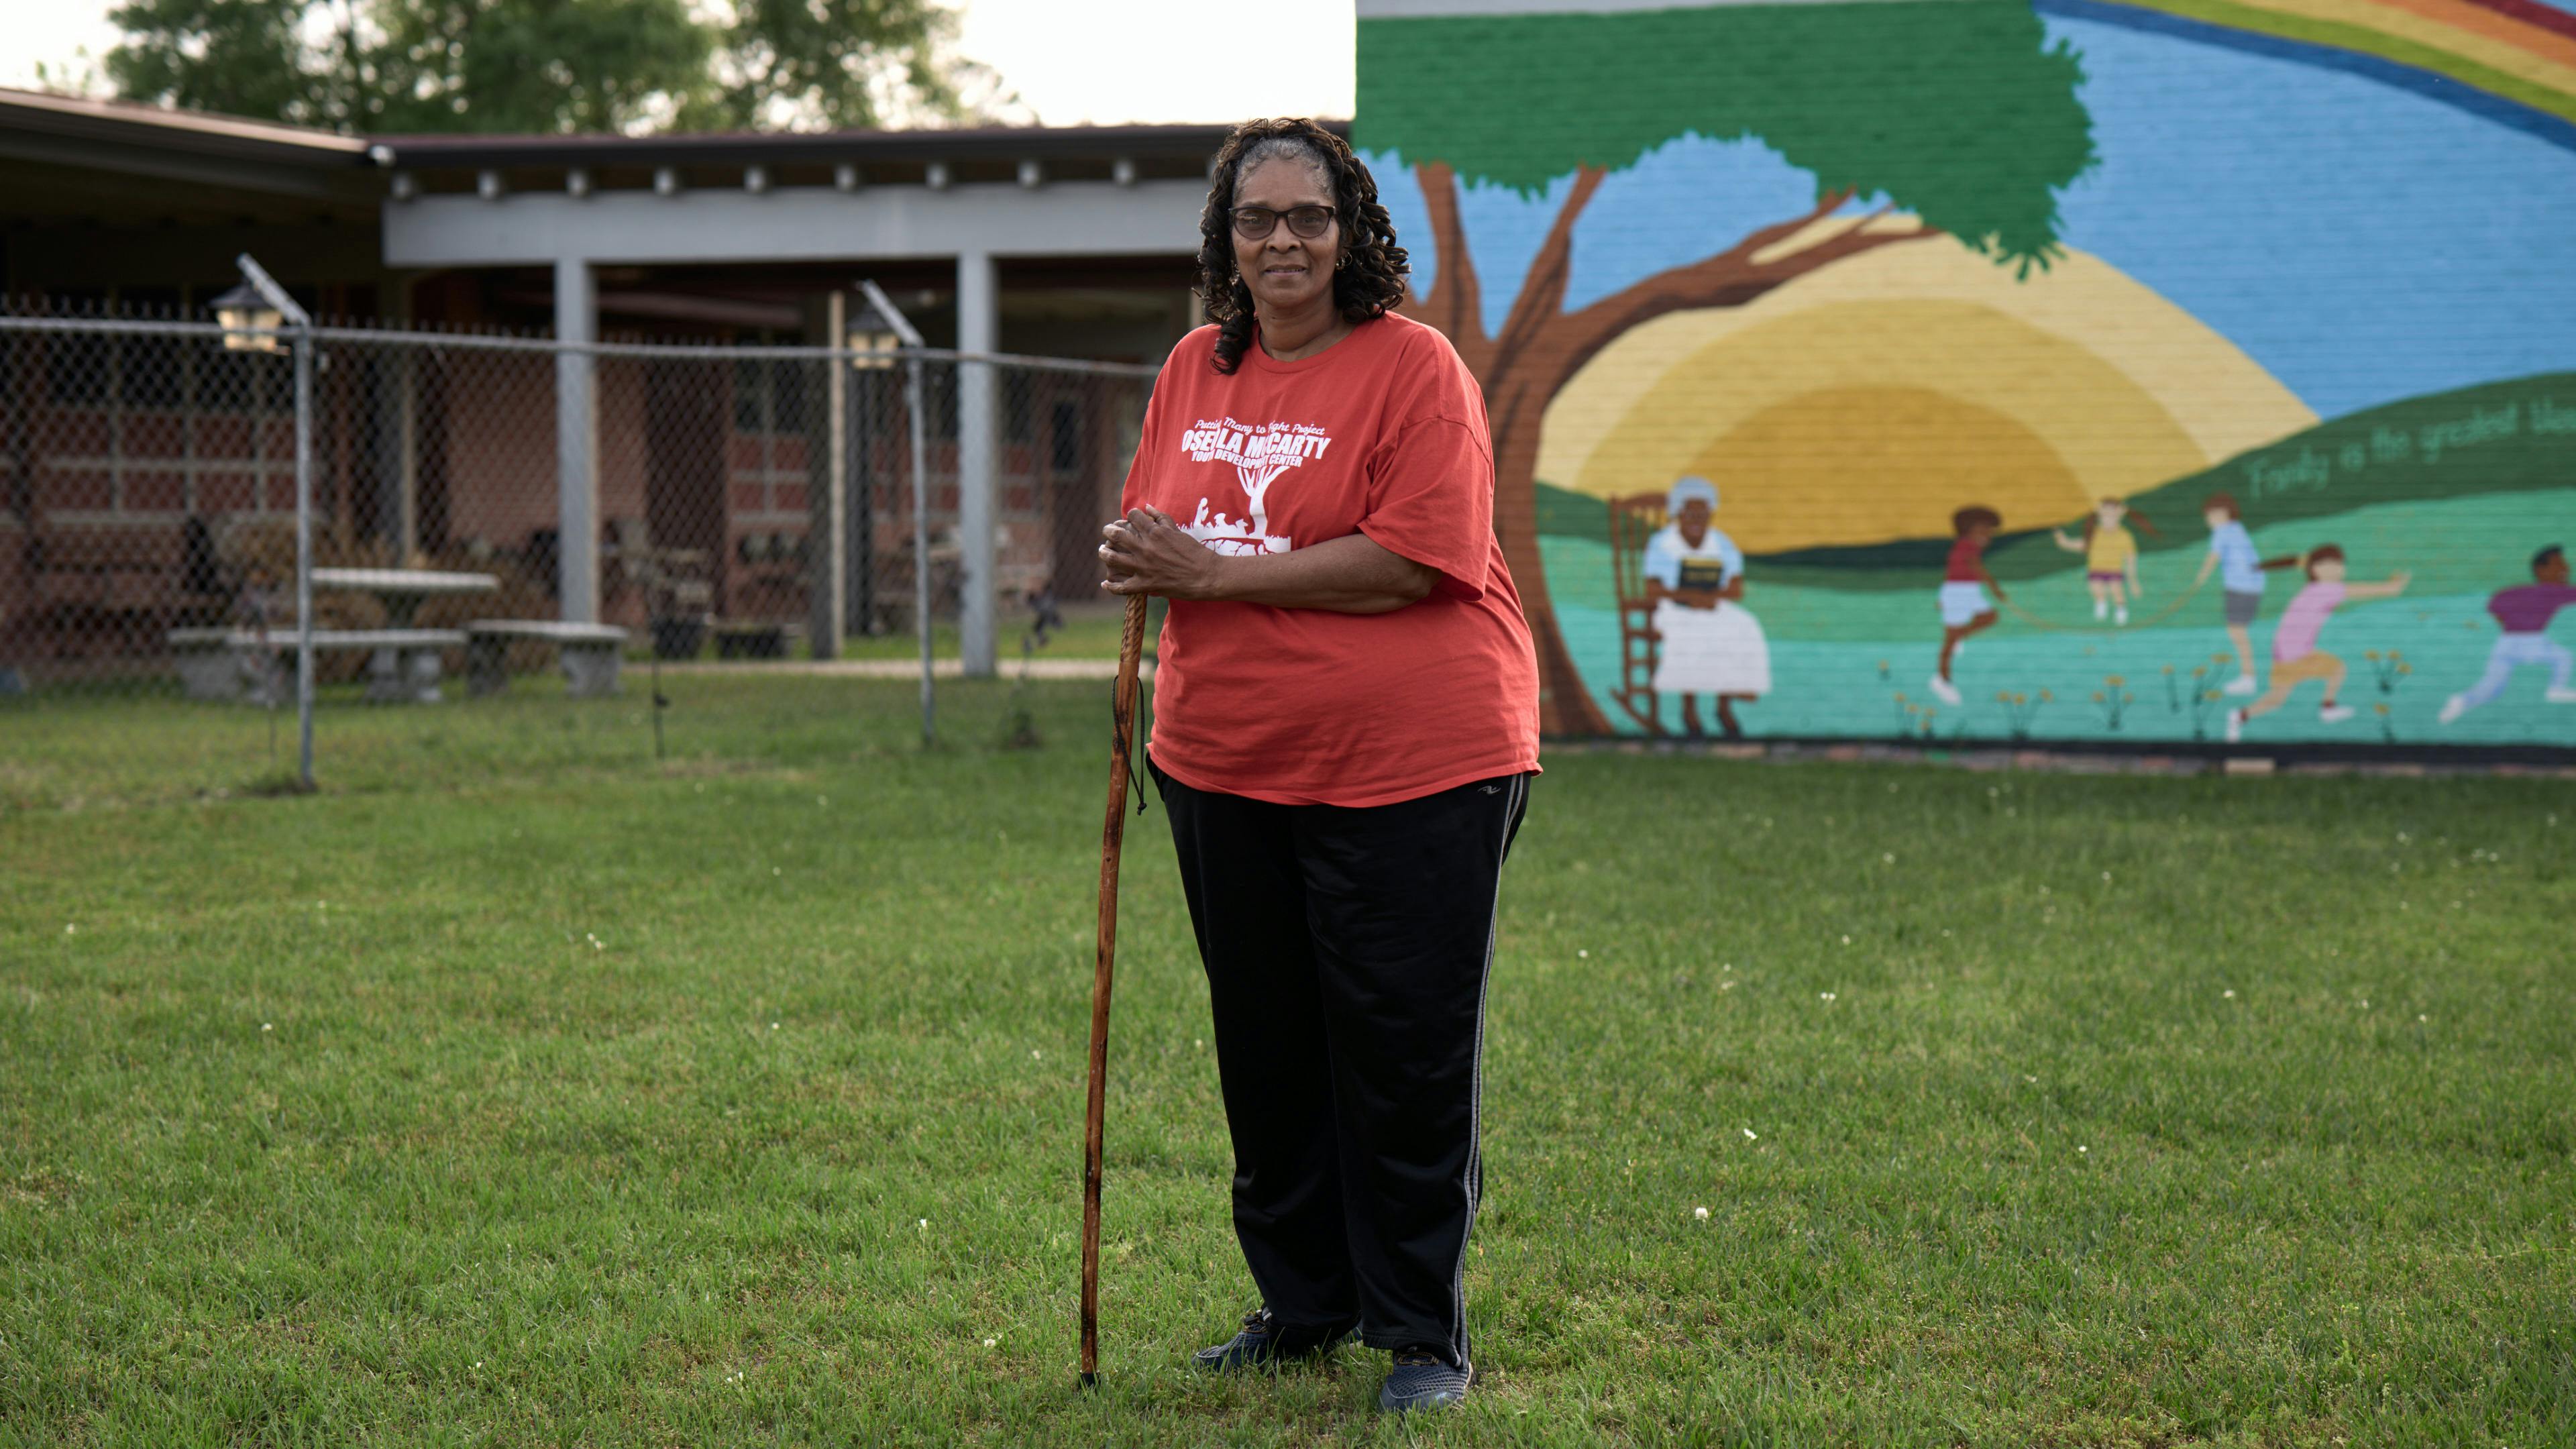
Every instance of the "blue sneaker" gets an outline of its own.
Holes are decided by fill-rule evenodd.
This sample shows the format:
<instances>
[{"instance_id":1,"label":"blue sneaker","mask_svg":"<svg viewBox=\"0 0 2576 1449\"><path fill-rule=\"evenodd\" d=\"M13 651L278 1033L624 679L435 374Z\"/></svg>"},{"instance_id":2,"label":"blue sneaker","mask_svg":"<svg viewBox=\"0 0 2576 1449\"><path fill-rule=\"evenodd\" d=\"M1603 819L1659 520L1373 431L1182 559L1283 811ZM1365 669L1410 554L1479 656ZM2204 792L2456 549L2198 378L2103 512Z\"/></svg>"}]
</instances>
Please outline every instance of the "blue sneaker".
<instances>
[{"instance_id":1,"label":"blue sneaker","mask_svg":"<svg viewBox=\"0 0 2576 1449\"><path fill-rule=\"evenodd\" d=\"M1393 1367L1380 1392L1379 1403L1383 1410L1399 1413L1455 1405L1465 1398L1473 1375L1470 1365L1453 1365L1429 1349L1409 1348L1394 1353Z\"/></svg>"},{"instance_id":2,"label":"blue sneaker","mask_svg":"<svg viewBox=\"0 0 2576 1449\"><path fill-rule=\"evenodd\" d=\"M1265 1305L1244 1316L1240 1331L1230 1340L1194 1352L1192 1362L1206 1371L1223 1373L1270 1366L1284 1361L1320 1355L1330 1351L1348 1336L1350 1329L1321 1332L1281 1323Z\"/></svg>"}]
</instances>

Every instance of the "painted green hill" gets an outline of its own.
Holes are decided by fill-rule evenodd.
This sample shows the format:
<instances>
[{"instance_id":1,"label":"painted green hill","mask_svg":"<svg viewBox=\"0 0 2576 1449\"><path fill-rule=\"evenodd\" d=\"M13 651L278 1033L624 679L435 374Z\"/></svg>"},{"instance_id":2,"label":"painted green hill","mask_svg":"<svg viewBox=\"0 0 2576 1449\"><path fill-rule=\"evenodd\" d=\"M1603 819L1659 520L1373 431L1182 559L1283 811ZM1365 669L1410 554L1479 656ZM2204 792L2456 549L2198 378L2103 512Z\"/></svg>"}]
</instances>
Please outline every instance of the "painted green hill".
<instances>
[{"instance_id":1,"label":"painted green hill","mask_svg":"<svg viewBox=\"0 0 2576 1449\"><path fill-rule=\"evenodd\" d=\"M2131 497L2132 510L2159 530L2135 529L2142 553L2205 548L2208 534L2200 516L2203 499L2220 491L2234 496L2249 524L2262 528L2382 506L2576 487L2576 373L2554 373L2423 396L2349 414ZM1805 549L1753 556L1767 582L1856 590L1916 589L1938 579L1951 541L1943 537L1909 539L1861 547ZM2040 528L2003 535L1988 551L1989 568L2003 581L2044 577L2079 565ZM1600 500L1540 483L1539 531L1607 543L1607 508Z\"/></svg>"}]
</instances>

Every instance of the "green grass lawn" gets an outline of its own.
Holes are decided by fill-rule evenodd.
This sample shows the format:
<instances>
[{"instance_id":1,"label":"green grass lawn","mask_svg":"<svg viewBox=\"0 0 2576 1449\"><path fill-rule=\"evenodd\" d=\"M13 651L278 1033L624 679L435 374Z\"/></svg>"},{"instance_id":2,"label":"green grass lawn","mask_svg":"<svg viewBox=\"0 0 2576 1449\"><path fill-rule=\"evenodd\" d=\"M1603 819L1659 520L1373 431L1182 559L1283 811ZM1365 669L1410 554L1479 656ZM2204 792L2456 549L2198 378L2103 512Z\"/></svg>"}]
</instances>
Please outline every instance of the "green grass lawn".
<instances>
[{"instance_id":1,"label":"green grass lawn","mask_svg":"<svg viewBox=\"0 0 2576 1449\"><path fill-rule=\"evenodd\" d=\"M268 796L267 722L254 711L150 702L21 704L0 712L0 1444L1396 1443L2115 1444L2565 1444L2576 1440L2576 786L2526 780L2106 779L1568 752L1552 756L1507 880L1485 1069L1487 1204L1468 1263L1482 1389L1462 1412L1404 1427L1372 1410L1383 1356L1354 1350L1274 1380L1209 1381L1179 1366L1250 1304L1226 1217L1227 1157L1200 979L1158 809L1132 824L1112 1067L1101 1388L1073 1387L1082 1057L1106 730L1105 685L1032 687L1043 750L999 751L1009 694L996 684L943 691L944 746L923 754L903 682L689 680L657 765L640 702L570 703L540 690L428 709L322 711L320 797Z\"/></svg>"}]
</instances>

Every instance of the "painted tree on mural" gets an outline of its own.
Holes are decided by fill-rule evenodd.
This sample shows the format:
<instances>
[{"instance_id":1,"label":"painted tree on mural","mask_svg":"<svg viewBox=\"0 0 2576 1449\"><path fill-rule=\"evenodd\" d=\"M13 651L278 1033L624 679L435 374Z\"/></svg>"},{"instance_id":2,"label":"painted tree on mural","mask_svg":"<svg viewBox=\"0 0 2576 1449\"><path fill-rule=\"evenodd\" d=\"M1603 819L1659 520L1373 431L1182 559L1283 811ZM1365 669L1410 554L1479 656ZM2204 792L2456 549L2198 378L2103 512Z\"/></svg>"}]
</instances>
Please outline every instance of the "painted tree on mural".
<instances>
[{"instance_id":1,"label":"painted tree on mural","mask_svg":"<svg viewBox=\"0 0 2576 1449\"><path fill-rule=\"evenodd\" d=\"M2094 160L2077 55L2051 45L2025 0L1959 0L1943 4L1727 6L1605 14L1530 14L1365 21L1361 30L1357 143L1415 166L1432 226L1433 287L1407 310L1444 331L1485 388L1499 477L1495 519L1540 648L1543 727L1558 733L1604 732L1607 721L1582 684L1550 608L1537 535L1537 461L1544 410L1561 387L1620 333L1675 310L1741 305L1776 287L1873 248L1946 236L2022 273L2045 266L2058 245L2056 193ZM1751 219L1711 237L1707 255L1568 310L1566 304L1577 223L1607 175L1684 136L1760 142L1816 179L1815 204L1803 214ZM1492 330L1459 214L1460 185L1493 184L1541 195L1570 177L1563 201L1500 327Z\"/></svg>"}]
</instances>

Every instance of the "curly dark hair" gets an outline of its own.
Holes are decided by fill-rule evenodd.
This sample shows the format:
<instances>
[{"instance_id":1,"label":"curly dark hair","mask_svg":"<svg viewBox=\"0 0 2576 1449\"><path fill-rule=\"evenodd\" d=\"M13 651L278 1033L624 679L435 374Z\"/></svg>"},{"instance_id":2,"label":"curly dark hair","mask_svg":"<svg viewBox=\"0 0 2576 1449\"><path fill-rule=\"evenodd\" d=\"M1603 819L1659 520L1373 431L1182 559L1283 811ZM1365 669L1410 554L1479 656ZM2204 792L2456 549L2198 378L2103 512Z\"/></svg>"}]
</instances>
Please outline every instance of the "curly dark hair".
<instances>
[{"instance_id":1,"label":"curly dark hair","mask_svg":"<svg viewBox=\"0 0 2576 1449\"><path fill-rule=\"evenodd\" d=\"M1274 118L1247 122L1235 128L1220 150L1201 220L1200 279L1195 289L1209 320L1219 325L1212 364L1219 373L1232 374L1251 341L1255 302L1235 266L1231 221L1236 184L1247 162L1300 155L1322 168L1330 180L1343 251L1333 278L1335 304L1343 317L1356 323L1379 317L1406 297L1407 252L1395 243L1395 233L1370 172L1339 136L1305 118Z\"/></svg>"}]
</instances>

